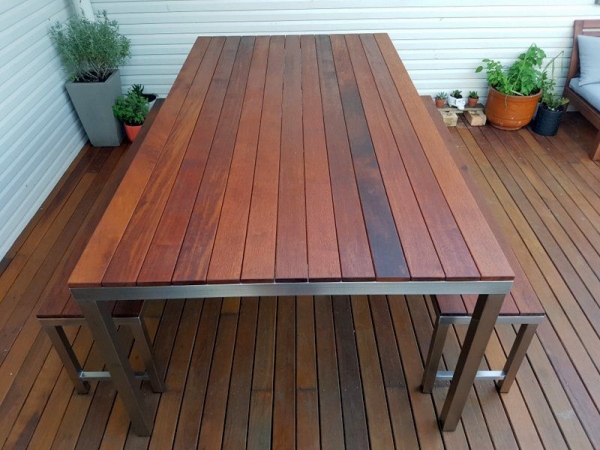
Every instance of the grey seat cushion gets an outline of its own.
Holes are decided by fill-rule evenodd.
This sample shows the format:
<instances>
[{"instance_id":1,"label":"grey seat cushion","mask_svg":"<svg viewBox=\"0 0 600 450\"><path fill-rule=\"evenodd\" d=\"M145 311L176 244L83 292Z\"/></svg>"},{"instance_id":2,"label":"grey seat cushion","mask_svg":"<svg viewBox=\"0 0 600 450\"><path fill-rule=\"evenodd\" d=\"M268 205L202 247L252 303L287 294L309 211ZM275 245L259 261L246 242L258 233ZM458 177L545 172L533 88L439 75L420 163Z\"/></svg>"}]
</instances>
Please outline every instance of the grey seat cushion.
<instances>
[{"instance_id":1,"label":"grey seat cushion","mask_svg":"<svg viewBox=\"0 0 600 450\"><path fill-rule=\"evenodd\" d=\"M600 83L587 84L583 86L579 85L580 78L578 77L572 79L569 84L570 88L582 97L596 109L600 111Z\"/></svg>"}]
</instances>

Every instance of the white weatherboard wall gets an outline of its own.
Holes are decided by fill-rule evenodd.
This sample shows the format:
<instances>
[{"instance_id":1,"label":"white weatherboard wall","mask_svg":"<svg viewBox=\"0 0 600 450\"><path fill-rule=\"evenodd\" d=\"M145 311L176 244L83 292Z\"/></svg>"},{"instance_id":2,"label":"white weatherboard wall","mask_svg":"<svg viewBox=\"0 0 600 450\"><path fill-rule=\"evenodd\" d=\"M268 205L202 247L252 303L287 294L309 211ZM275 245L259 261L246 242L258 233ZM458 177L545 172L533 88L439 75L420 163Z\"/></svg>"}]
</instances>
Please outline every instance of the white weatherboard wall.
<instances>
[{"instance_id":1,"label":"white weatherboard wall","mask_svg":"<svg viewBox=\"0 0 600 450\"><path fill-rule=\"evenodd\" d=\"M4 256L83 146L86 138L64 89L65 77L56 53L48 37L48 27L57 20L64 21L69 16L71 9L69 0L0 0L0 259Z\"/></svg>"},{"instance_id":2,"label":"white weatherboard wall","mask_svg":"<svg viewBox=\"0 0 600 450\"><path fill-rule=\"evenodd\" d=\"M464 90L478 90L484 100L487 89L484 73L475 74L474 70L485 57L509 63L534 42L552 56L564 51L565 59L559 62L556 76L561 90L566 74L572 41L573 19L600 18L600 5L595 5L593 0L442 0L431 1L405 0L126 0L91 0L94 10L107 10L111 18L117 19L121 25L121 31L131 39L133 56L129 65L122 70L124 85L139 83L146 85L146 91L166 95L197 35L216 35L369 32L385 32L389 33L419 92L432 95L439 91Z\"/></svg>"}]
</instances>

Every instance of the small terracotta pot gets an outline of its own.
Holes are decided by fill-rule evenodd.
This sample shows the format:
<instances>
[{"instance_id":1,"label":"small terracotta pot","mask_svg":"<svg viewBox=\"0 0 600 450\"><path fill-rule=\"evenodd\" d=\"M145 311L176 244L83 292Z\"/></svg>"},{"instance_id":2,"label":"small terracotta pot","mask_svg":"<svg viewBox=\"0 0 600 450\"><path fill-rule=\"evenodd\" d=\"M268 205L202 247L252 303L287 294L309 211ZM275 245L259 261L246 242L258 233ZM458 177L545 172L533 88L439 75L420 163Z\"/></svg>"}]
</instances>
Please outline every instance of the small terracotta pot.
<instances>
[{"instance_id":1,"label":"small terracotta pot","mask_svg":"<svg viewBox=\"0 0 600 450\"><path fill-rule=\"evenodd\" d=\"M142 125L136 126L135 126L124 124L125 129L127 137L132 143L136 137L141 129Z\"/></svg>"},{"instance_id":2,"label":"small terracotta pot","mask_svg":"<svg viewBox=\"0 0 600 450\"><path fill-rule=\"evenodd\" d=\"M436 98L435 101L436 107L439 108L443 108L445 106L446 102L446 100L442 98Z\"/></svg>"},{"instance_id":3,"label":"small terracotta pot","mask_svg":"<svg viewBox=\"0 0 600 450\"><path fill-rule=\"evenodd\" d=\"M505 95L490 86L485 111L488 120L494 127L505 130L517 130L529 124L536 110L537 105L542 93L541 91L535 95L525 96L521 96Z\"/></svg>"},{"instance_id":4,"label":"small terracotta pot","mask_svg":"<svg viewBox=\"0 0 600 450\"><path fill-rule=\"evenodd\" d=\"M476 106L479 100L478 96L477 98L468 97L468 106L472 108Z\"/></svg>"}]
</instances>

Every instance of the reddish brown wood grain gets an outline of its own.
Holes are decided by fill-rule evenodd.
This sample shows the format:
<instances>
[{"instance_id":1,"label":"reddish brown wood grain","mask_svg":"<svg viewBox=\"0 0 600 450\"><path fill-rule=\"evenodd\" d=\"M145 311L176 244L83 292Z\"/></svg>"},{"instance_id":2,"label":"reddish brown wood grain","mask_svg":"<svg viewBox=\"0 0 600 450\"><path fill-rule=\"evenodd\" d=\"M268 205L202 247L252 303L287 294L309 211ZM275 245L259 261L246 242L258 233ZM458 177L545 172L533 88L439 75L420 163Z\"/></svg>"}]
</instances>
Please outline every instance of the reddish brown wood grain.
<instances>
[{"instance_id":1,"label":"reddish brown wood grain","mask_svg":"<svg viewBox=\"0 0 600 450\"><path fill-rule=\"evenodd\" d=\"M409 280L408 270L383 183L366 120L344 37L339 35L333 35L331 40L343 109L355 173L369 240L377 280Z\"/></svg>"},{"instance_id":2,"label":"reddish brown wood grain","mask_svg":"<svg viewBox=\"0 0 600 450\"><path fill-rule=\"evenodd\" d=\"M439 257L447 279L477 279L480 275L473 261L466 244L432 170L422 149L422 144L411 124L409 113L403 105L383 57L372 36L362 36L361 40L385 110L410 182L411 189L415 195L426 223L427 228ZM410 232L401 236L410 236ZM408 220L413 220L412 214Z\"/></svg>"},{"instance_id":3,"label":"reddish brown wood grain","mask_svg":"<svg viewBox=\"0 0 600 450\"><path fill-rule=\"evenodd\" d=\"M306 241L306 221L303 148L302 115L301 63L300 36L287 36L285 43L284 72L282 105L281 148L279 175L279 187L275 278L279 281L301 281L308 279Z\"/></svg>"},{"instance_id":4,"label":"reddish brown wood grain","mask_svg":"<svg viewBox=\"0 0 600 450\"><path fill-rule=\"evenodd\" d=\"M346 280L373 280L375 276L359 195L352 162L335 69L329 36L317 36L317 52L326 136L335 216L342 273L342 278Z\"/></svg>"},{"instance_id":5,"label":"reddish brown wood grain","mask_svg":"<svg viewBox=\"0 0 600 450\"><path fill-rule=\"evenodd\" d=\"M224 192L228 177L235 140L241 114L241 109L247 82L254 44L254 38L244 36L241 40L220 117L203 178L197 196L173 276L173 284L196 284L205 282L224 196Z\"/></svg>"},{"instance_id":6,"label":"reddish brown wood grain","mask_svg":"<svg viewBox=\"0 0 600 450\"><path fill-rule=\"evenodd\" d=\"M420 141L428 161L443 192L465 241L483 279L491 280L514 279L514 274L494 236L490 228L469 191L435 126L424 106L416 90L410 87L412 83L389 37L383 34L376 34L375 38L385 60L404 106L409 113L410 121Z\"/></svg>"},{"instance_id":7,"label":"reddish brown wood grain","mask_svg":"<svg viewBox=\"0 0 600 450\"><path fill-rule=\"evenodd\" d=\"M194 152L188 152L190 139L210 86L215 68L224 40L214 39L198 71L171 132L145 190L130 220L127 228L104 276L103 285L134 285L136 281L161 217L171 217L162 214L186 154ZM237 38L230 47L236 47Z\"/></svg>"},{"instance_id":8,"label":"reddish brown wood grain","mask_svg":"<svg viewBox=\"0 0 600 450\"><path fill-rule=\"evenodd\" d=\"M204 106L201 111L188 144L188 150L182 163L159 224L138 278L138 285L170 283L174 269L191 215L195 199L201 182L222 107L227 86L239 44L239 39L227 39L221 50L216 49L210 54L212 64L216 64Z\"/></svg>"},{"instance_id":9,"label":"reddish brown wood grain","mask_svg":"<svg viewBox=\"0 0 600 450\"><path fill-rule=\"evenodd\" d=\"M240 122L222 210L209 269L208 282L240 282L245 242L247 229L245 225L248 219L254 174L262 108L269 47L269 37L257 37Z\"/></svg>"},{"instance_id":10,"label":"reddish brown wood grain","mask_svg":"<svg viewBox=\"0 0 600 450\"><path fill-rule=\"evenodd\" d=\"M281 101L282 95L284 38L280 36L271 38L260 132L257 154L254 180L242 272L242 281L265 281L274 280L275 274L275 248L277 224L277 203L278 193L281 127Z\"/></svg>"},{"instance_id":11,"label":"reddish brown wood grain","mask_svg":"<svg viewBox=\"0 0 600 450\"><path fill-rule=\"evenodd\" d=\"M403 162L401 158L376 85L358 36L348 35L346 39L352 63L378 163L398 232L401 237L401 243L410 273L412 279L444 279L444 273L414 193Z\"/></svg>"},{"instance_id":12,"label":"reddish brown wood grain","mask_svg":"<svg viewBox=\"0 0 600 450\"><path fill-rule=\"evenodd\" d=\"M202 60L209 43L210 38L199 38L194 46L174 84L168 101L165 102L158 115L157 121L160 125L151 129L142 149L138 153L127 175L107 209L105 214L85 249L69 280L69 286L99 286L113 254L119 243L138 201L142 194L158 159Z\"/></svg>"},{"instance_id":13,"label":"reddish brown wood grain","mask_svg":"<svg viewBox=\"0 0 600 450\"><path fill-rule=\"evenodd\" d=\"M341 279L341 273L334 214L327 152L317 60L315 38L311 36L302 36L301 40L302 62L302 92L304 155L305 178L306 182L306 216L308 263L309 278L333 281Z\"/></svg>"}]
</instances>

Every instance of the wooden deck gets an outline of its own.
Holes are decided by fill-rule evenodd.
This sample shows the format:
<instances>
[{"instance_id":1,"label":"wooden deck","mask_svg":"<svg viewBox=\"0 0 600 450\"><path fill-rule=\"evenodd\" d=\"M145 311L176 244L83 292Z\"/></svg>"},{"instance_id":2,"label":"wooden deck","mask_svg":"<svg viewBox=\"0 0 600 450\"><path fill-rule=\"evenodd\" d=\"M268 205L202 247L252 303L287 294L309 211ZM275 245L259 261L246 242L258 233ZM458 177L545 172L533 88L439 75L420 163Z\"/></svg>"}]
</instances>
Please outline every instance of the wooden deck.
<instances>
[{"instance_id":1,"label":"wooden deck","mask_svg":"<svg viewBox=\"0 0 600 450\"><path fill-rule=\"evenodd\" d=\"M432 330L432 310L423 298L352 297L320 298L213 299L200 302L171 301L151 311L151 329L155 337L156 359L166 370L167 392L160 396L141 386L156 409L155 433L149 438L135 437L110 383L93 383L89 395L77 395L35 317L41 301L61 288L132 157L126 146L110 151L86 148L11 253L0 265L0 445L4 448L190 448L247 447L310 448L444 448L600 448L600 166L589 160L583 149L592 144L596 131L577 114L569 114L556 138L539 138L528 131L502 132L489 127L470 128L461 123L450 131L457 151L505 233L549 316L540 328L510 394L499 395L489 381L475 384L457 432L441 433L435 420L448 386L438 385L431 396L419 392L423 361ZM510 326L499 326L487 351L488 363L499 368L516 332ZM87 329L72 329L77 354L87 356L87 369L99 370L102 365ZM453 366L466 328L460 326L448 341L444 362Z\"/></svg>"}]
</instances>

